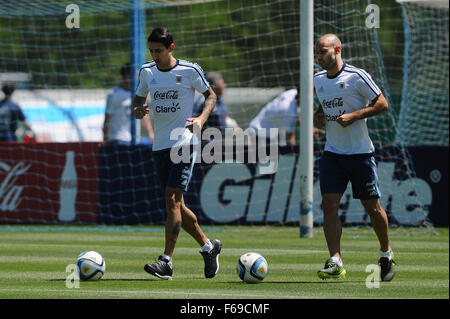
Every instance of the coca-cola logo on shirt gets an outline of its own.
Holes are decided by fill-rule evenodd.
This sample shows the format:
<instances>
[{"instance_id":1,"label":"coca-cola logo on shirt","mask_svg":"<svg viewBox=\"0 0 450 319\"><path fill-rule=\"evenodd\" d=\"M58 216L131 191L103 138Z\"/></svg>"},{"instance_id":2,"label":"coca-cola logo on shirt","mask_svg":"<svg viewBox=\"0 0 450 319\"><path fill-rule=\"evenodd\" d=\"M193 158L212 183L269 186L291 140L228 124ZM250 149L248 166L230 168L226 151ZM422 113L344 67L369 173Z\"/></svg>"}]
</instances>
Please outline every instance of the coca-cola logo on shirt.
<instances>
[{"instance_id":1,"label":"coca-cola logo on shirt","mask_svg":"<svg viewBox=\"0 0 450 319\"><path fill-rule=\"evenodd\" d=\"M323 108L334 108L343 106L343 97L339 97L332 99L328 100L324 99L321 103Z\"/></svg>"},{"instance_id":2,"label":"coca-cola logo on shirt","mask_svg":"<svg viewBox=\"0 0 450 319\"><path fill-rule=\"evenodd\" d=\"M178 90L169 90L165 92L161 92L157 91L153 94L153 99L156 100L166 100L171 99L169 100L174 100L178 99Z\"/></svg>"}]
</instances>

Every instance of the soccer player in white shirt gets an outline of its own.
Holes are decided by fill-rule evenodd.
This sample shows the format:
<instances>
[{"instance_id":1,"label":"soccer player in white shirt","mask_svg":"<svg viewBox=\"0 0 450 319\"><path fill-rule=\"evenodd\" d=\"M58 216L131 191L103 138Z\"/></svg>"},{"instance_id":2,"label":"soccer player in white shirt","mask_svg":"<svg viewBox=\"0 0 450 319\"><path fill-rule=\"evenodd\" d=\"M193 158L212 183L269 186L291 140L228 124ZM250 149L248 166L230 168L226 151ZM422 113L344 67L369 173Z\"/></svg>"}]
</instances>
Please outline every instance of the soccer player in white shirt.
<instances>
[{"instance_id":1,"label":"soccer player in white shirt","mask_svg":"<svg viewBox=\"0 0 450 319\"><path fill-rule=\"evenodd\" d=\"M105 117L103 129L104 141L109 144L114 144L130 145L132 140L131 131L131 100L130 83L131 67L128 62L121 67L120 71L122 78L121 83L110 91L107 96L106 102ZM148 133L150 141L153 142L153 130L148 116L146 116L142 119L142 123ZM136 128L136 141L139 142L140 136L140 124Z\"/></svg>"},{"instance_id":2,"label":"soccer player in white shirt","mask_svg":"<svg viewBox=\"0 0 450 319\"><path fill-rule=\"evenodd\" d=\"M314 126L322 128L325 120L326 136L326 141L324 153L319 162L320 184L324 217L323 226L330 257L326 262L324 269L318 271L318 276L323 279L345 277L346 272L343 266L341 255L340 242L342 227L338 214L340 200L350 180L352 185L353 197L360 200L370 219L380 244L380 251L381 281L391 281L395 274L394 270L390 242L387 216L379 201L380 195L374 155L374 147L368 133L366 122L368 117L374 116L388 109L388 103L378 87L364 70L345 64L341 57L342 43L335 34L325 34L318 39L315 46L317 61L324 70L315 74L314 79L315 90L320 102L320 106L314 115Z\"/></svg>"},{"instance_id":3,"label":"soccer player in white shirt","mask_svg":"<svg viewBox=\"0 0 450 319\"><path fill-rule=\"evenodd\" d=\"M148 39L148 45L153 61L143 65L139 72L139 83L133 103L133 111L136 118L140 119L149 113L154 129L154 141L152 149L158 177L165 196L167 218L165 228L165 246L164 253L152 264L146 264L144 268L147 272L161 279L172 279L172 258L179 232L181 227L196 240L198 244L202 247L200 252L204 259L205 265L204 272L207 279L215 276L219 268L218 260L222 245L219 240L208 239L200 228L196 216L184 203L183 192L187 190L195 161L196 153L190 152L190 163L174 163L170 155L171 148L192 144L194 127L200 131L214 107L216 102L216 95L205 78L202 69L196 64L176 59L172 54L175 47L171 33L165 28L154 28ZM192 117L195 89L204 95L205 101L202 113L197 117ZM175 131L183 131L178 140L171 139L171 133ZM148 95L151 101L148 105L144 105Z\"/></svg>"}]
</instances>

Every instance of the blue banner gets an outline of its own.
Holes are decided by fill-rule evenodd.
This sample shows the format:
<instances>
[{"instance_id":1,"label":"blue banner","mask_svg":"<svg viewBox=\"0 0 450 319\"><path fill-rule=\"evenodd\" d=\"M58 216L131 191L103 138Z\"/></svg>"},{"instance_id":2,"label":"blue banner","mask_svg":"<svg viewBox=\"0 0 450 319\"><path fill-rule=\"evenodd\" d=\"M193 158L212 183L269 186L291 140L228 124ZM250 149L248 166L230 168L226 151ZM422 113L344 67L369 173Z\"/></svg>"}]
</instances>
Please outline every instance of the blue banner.
<instances>
[{"instance_id":1,"label":"blue banner","mask_svg":"<svg viewBox=\"0 0 450 319\"><path fill-rule=\"evenodd\" d=\"M261 163L240 163L236 161L213 164L197 163L188 189L184 196L186 204L197 216L201 224L298 224L300 211L299 206L299 147L279 147L277 167L271 171ZM380 187L382 194L380 201L387 213L391 224L412 225L420 225L427 220L437 226L448 226L448 147L409 147L407 151L411 157L411 161L406 160L407 154L398 147L392 146L378 149L376 155ZM150 147L141 145L131 146L102 146L99 152L99 205L98 224L165 224L165 201L157 179ZM341 201L340 214L343 225L356 225L369 223L369 219L358 200L352 198L350 184ZM314 171L314 202L313 209L315 225L320 225L324 217L320 207L321 198L318 179L318 160L322 151L316 145Z\"/></svg>"}]
</instances>

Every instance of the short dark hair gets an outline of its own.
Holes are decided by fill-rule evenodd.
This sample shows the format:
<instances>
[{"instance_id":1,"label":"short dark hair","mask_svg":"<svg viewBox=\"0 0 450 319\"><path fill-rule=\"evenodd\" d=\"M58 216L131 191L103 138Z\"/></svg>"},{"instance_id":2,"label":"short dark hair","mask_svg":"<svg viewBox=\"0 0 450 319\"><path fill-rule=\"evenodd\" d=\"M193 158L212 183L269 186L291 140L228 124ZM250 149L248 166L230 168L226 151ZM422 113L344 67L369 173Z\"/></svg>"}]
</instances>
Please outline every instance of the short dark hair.
<instances>
[{"instance_id":1,"label":"short dark hair","mask_svg":"<svg viewBox=\"0 0 450 319\"><path fill-rule=\"evenodd\" d=\"M120 70L121 77L125 79L130 77L131 75L131 64L129 63L123 64Z\"/></svg>"},{"instance_id":2,"label":"short dark hair","mask_svg":"<svg viewBox=\"0 0 450 319\"><path fill-rule=\"evenodd\" d=\"M148 42L155 42L162 43L167 49L173 42L173 37L171 33L169 32L167 28L162 27L158 27L153 29L149 37L148 38Z\"/></svg>"},{"instance_id":3,"label":"short dark hair","mask_svg":"<svg viewBox=\"0 0 450 319\"><path fill-rule=\"evenodd\" d=\"M211 84L209 85L215 86L218 81L223 78L221 74L221 73L214 71L210 71L205 74L206 80Z\"/></svg>"},{"instance_id":4,"label":"short dark hair","mask_svg":"<svg viewBox=\"0 0 450 319\"><path fill-rule=\"evenodd\" d=\"M10 97L13 93L15 90L15 85L11 83L6 83L2 85L2 90L5 95L5 96Z\"/></svg>"}]
</instances>

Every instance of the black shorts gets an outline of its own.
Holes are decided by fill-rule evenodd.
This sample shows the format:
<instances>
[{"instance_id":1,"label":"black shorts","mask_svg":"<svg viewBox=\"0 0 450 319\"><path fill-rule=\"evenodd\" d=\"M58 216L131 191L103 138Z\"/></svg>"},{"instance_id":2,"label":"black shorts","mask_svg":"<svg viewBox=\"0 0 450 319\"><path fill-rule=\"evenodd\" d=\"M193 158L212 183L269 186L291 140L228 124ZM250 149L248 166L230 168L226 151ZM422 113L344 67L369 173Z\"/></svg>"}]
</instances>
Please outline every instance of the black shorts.
<instances>
[{"instance_id":1,"label":"black shorts","mask_svg":"<svg viewBox=\"0 0 450 319\"><path fill-rule=\"evenodd\" d=\"M189 152L189 163L184 162L174 163L172 160L170 155L171 149L158 150L153 152L153 156L155 163L156 173L160 183L161 188L164 192L167 186L168 187L179 189L183 191L187 191L193 172L193 170L197 154L197 152L191 148Z\"/></svg>"},{"instance_id":2,"label":"black shorts","mask_svg":"<svg viewBox=\"0 0 450 319\"><path fill-rule=\"evenodd\" d=\"M347 187L348 182L352 183L353 198L365 200L375 198L381 198L378 182L375 159L373 153L365 154L343 155L325 151L319 161L319 173L321 194L338 193L343 194Z\"/></svg>"}]
</instances>

